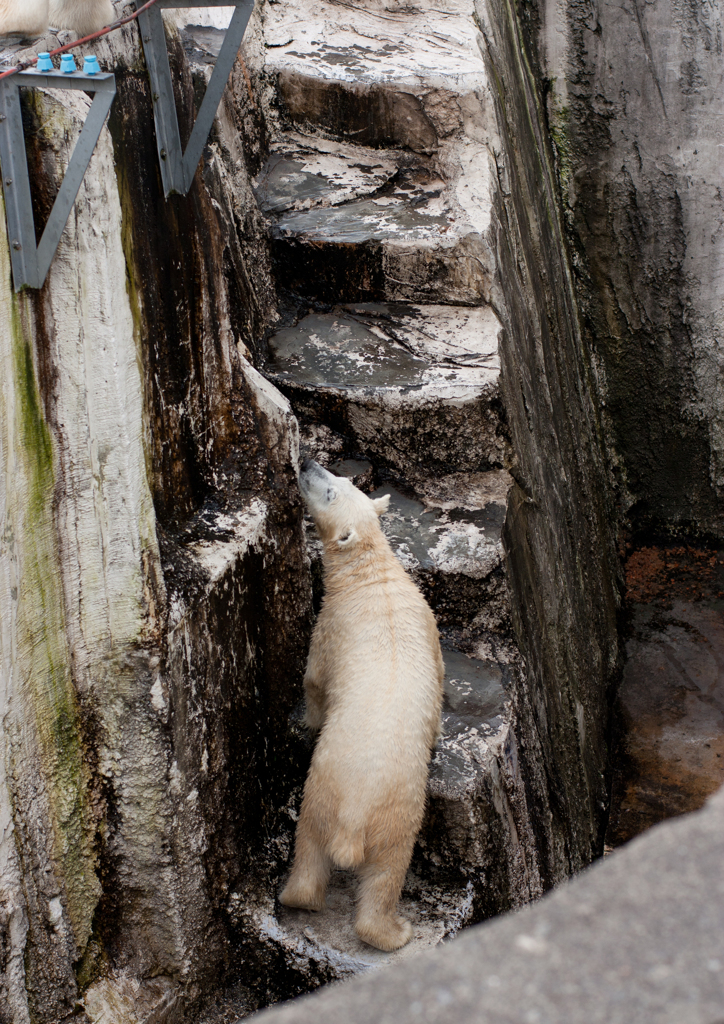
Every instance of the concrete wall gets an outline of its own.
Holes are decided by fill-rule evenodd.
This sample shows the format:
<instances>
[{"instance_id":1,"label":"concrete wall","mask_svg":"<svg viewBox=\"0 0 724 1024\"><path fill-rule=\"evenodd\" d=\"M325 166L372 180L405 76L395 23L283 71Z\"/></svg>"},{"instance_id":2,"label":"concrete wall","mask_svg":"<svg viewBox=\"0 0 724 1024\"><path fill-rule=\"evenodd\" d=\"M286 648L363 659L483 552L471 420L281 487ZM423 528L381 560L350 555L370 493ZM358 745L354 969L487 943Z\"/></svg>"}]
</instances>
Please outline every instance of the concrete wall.
<instances>
[{"instance_id":1,"label":"concrete wall","mask_svg":"<svg viewBox=\"0 0 724 1024\"><path fill-rule=\"evenodd\" d=\"M490 0L477 5L499 137L492 144L497 187L494 194L497 311L506 329L501 343L502 388L516 461L504 536L515 629L526 663L526 679L512 692L521 722L522 757L531 781L528 801L536 819L545 885L550 885L590 862L602 849L607 800L606 780L609 701L619 668L617 618L619 603L616 516L611 497L611 480L589 338L583 333L560 208L559 192L531 48L512 0Z\"/></svg>"},{"instance_id":2,"label":"concrete wall","mask_svg":"<svg viewBox=\"0 0 724 1024\"><path fill-rule=\"evenodd\" d=\"M594 341L604 384L607 417L619 464L622 503L634 530L685 528L721 536L724 454L722 366L724 223L720 168L724 143L722 41L724 11L720 0L627 0L619 5L543 0L528 7L532 31L538 38L542 73L547 82L547 109L564 194L567 225L576 252L577 287L589 335Z\"/></svg>"}]
</instances>

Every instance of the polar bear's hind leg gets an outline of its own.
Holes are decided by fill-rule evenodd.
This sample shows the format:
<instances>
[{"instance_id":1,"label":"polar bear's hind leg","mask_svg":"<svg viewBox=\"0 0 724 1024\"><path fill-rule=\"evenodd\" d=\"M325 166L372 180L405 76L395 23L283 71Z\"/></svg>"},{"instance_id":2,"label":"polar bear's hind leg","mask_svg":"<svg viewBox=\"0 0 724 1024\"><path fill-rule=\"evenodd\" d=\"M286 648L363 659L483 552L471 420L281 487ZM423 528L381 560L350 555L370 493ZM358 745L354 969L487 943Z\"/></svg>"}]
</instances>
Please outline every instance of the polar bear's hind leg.
<instances>
[{"instance_id":1,"label":"polar bear's hind leg","mask_svg":"<svg viewBox=\"0 0 724 1024\"><path fill-rule=\"evenodd\" d=\"M412 844L402 844L401 847L386 850L384 854L370 860L359 870L360 886L355 927L358 936L366 943L384 951L392 951L405 945L413 935L412 924L397 914L397 906L412 851Z\"/></svg>"},{"instance_id":2,"label":"polar bear's hind leg","mask_svg":"<svg viewBox=\"0 0 724 1024\"><path fill-rule=\"evenodd\" d=\"M307 829L298 829L293 867L286 885L279 897L280 903L289 907L317 911L323 911L326 905L325 896L331 868L331 863L321 844L317 840Z\"/></svg>"}]
</instances>

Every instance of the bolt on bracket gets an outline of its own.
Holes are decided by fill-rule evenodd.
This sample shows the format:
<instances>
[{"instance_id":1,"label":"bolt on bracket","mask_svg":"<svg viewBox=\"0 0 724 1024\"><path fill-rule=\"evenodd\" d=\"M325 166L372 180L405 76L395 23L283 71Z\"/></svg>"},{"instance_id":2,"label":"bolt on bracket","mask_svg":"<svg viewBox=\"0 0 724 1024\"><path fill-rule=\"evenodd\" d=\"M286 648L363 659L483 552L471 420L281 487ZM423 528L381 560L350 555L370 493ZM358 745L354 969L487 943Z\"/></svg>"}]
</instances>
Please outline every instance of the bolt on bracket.
<instances>
[{"instance_id":1,"label":"bolt on bracket","mask_svg":"<svg viewBox=\"0 0 724 1024\"><path fill-rule=\"evenodd\" d=\"M254 0L211 0L159 0L155 5L138 16L139 26L154 102L154 116L161 177L166 197L174 193L185 195L191 186L204 147L206 143L224 90L231 72L248 22L254 7ZM233 5L235 9L219 53L185 150L182 149L161 9L197 7L205 8ZM138 7L143 0L136 0Z\"/></svg>"},{"instance_id":2,"label":"bolt on bracket","mask_svg":"<svg viewBox=\"0 0 724 1024\"><path fill-rule=\"evenodd\" d=\"M0 162L14 287L17 292L26 287L39 288L43 285L116 91L114 74L99 74L23 71L0 81ZM28 87L78 90L95 95L41 237L37 245L19 90Z\"/></svg>"}]
</instances>

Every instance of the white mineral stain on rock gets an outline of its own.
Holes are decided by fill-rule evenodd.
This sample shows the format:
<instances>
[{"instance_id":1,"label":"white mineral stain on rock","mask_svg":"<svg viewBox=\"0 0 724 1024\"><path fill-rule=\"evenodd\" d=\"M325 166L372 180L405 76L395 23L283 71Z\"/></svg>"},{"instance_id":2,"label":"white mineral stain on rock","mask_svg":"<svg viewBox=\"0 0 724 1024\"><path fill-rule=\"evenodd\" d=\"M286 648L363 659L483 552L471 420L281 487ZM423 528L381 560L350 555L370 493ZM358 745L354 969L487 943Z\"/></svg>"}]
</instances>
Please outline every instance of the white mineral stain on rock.
<instances>
[{"instance_id":1,"label":"white mineral stain on rock","mask_svg":"<svg viewBox=\"0 0 724 1024\"><path fill-rule=\"evenodd\" d=\"M288 210L303 210L318 206L335 206L374 192L392 178L398 170L394 155L388 155L379 151L323 139L315 139L288 132L284 138L273 146L270 158L253 183L263 212L278 213Z\"/></svg>"},{"instance_id":2,"label":"white mineral stain on rock","mask_svg":"<svg viewBox=\"0 0 724 1024\"><path fill-rule=\"evenodd\" d=\"M470 524L457 524L441 536L436 546L429 550L429 557L434 566L442 572L453 573L461 573L472 578L481 578L488 575L493 569L502 563L503 549L499 541L486 536L484 531Z\"/></svg>"},{"instance_id":3,"label":"white mineral stain on rock","mask_svg":"<svg viewBox=\"0 0 724 1024\"><path fill-rule=\"evenodd\" d=\"M161 976L143 981L126 972L117 971L91 985L84 997L84 1008L92 1024L144 1024L149 1021L164 1021L179 1013L181 1003L177 998L177 987L170 978Z\"/></svg>"},{"instance_id":4,"label":"white mineral stain on rock","mask_svg":"<svg viewBox=\"0 0 724 1024\"><path fill-rule=\"evenodd\" d=\"M270 56L273 66L332 80L360 83L388 82L413 84L423 78L429 84L443 83L447 90L456 86L461 91L481 79L482 63L477 42L478 34L467 4L449 5L447 10L397 9L372 3L357 9L353 19L332 4L308 1L302 5L281 2L267 8L265 19L265 36L273 41L273 50Z\"/></svg>"},{"instance_id":5,"label":"white mineral stain on rock","mask_svg":"<svg viewBox=\"0 0 724 1024\"><path fill-rule=\"evenodd\" d=\"M166 714L168 707L163 685L162 676L157 676L151 691L151 701L154 708L162 715Z\"/></svg>"},{"instance_id":6,"label":"white mineral stain on rock","mask_svg":"<svg viewBox=\"0 0 724 1024\"><path fill-rule=\"evenodd\" d=\"M209 529L219 533L220 539L205 539L189 546L196 558L200 567L208 573L210 583L215 583L221 579L232 565L238 561L246 550L259 546L266 537L266 525L267 507L264 501L255 497L244 510L226 513L217 513L207 519Z\"/></svg>"}]
</instances>

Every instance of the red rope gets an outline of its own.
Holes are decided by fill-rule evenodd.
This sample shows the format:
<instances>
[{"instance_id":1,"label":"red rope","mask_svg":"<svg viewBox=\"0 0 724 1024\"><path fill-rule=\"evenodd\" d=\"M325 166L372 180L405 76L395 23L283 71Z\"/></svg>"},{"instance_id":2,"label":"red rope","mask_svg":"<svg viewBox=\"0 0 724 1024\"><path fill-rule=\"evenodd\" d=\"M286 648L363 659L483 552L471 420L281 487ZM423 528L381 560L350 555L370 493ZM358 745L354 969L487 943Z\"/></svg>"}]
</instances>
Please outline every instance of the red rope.
<instances>
[{"instance_id":1,"label":"red rope","mask_svg":"<svg viewBox=\"0 0 724 1024\"><path fill-rule=\"evenodd\" d=\"M56 56L97 38L101 37L137 19L140 14L155 4L158 0L150 0L129 16L115 22L92 34L49 52L50 57ZM38 56L27 61L19 63L9 70L0 74L0 79L4 78L33 66L37 63Z\"/></svg>"}]
</instances>

